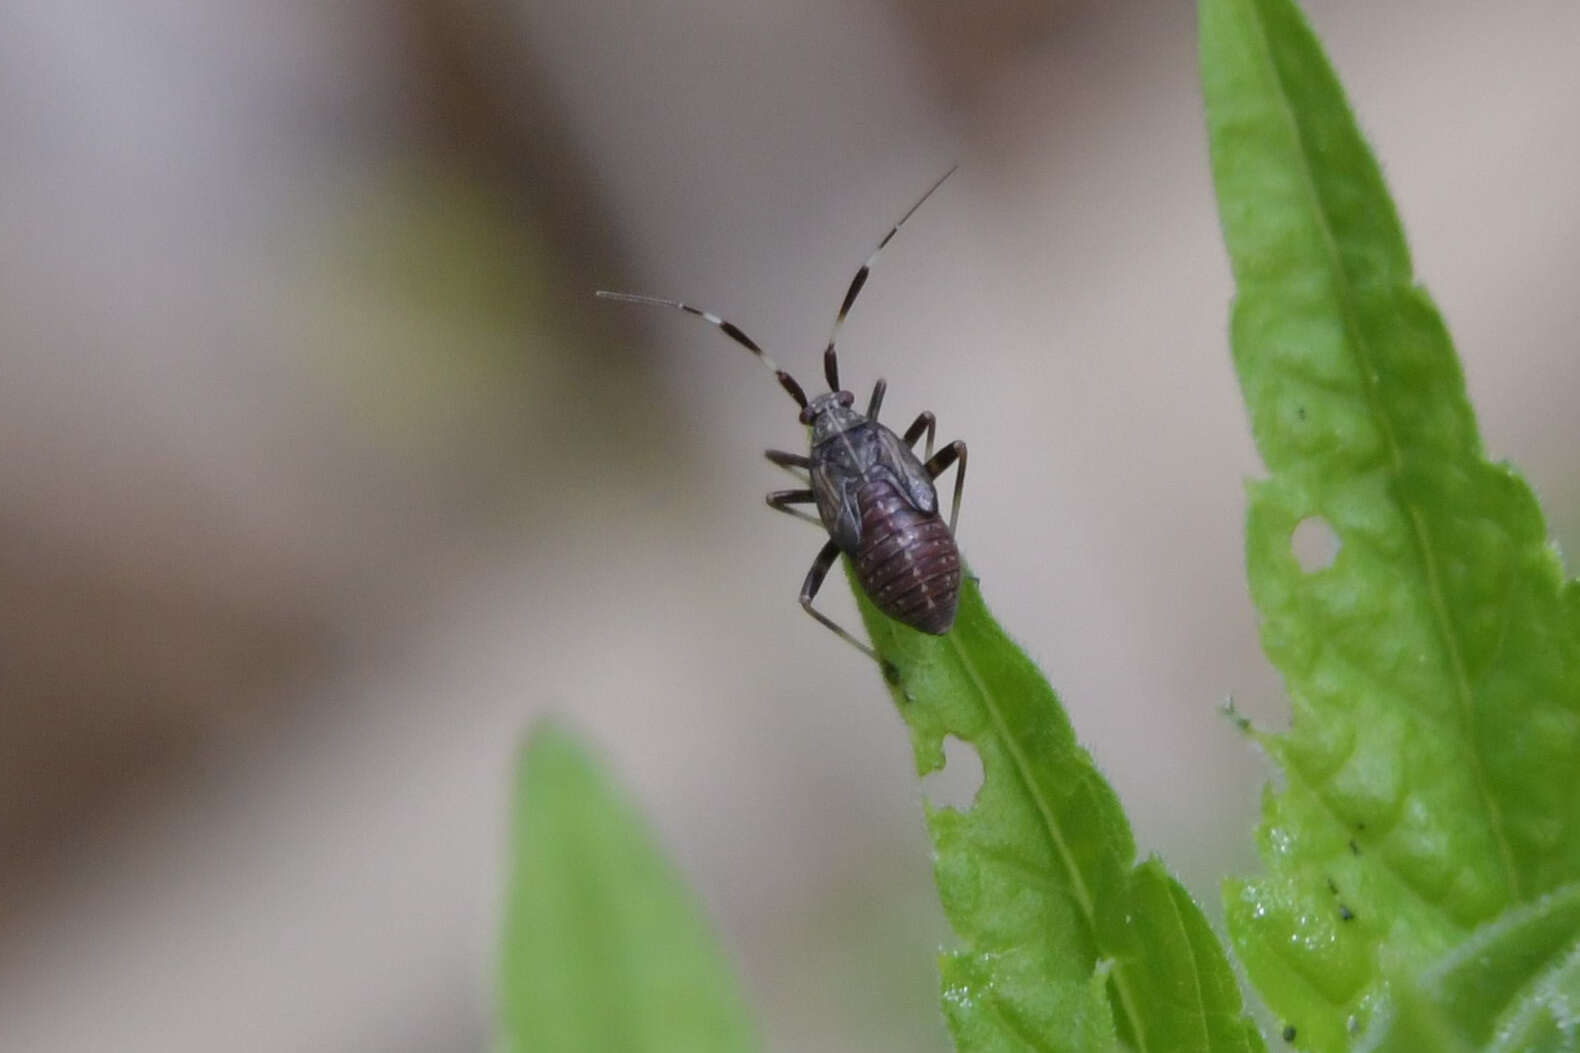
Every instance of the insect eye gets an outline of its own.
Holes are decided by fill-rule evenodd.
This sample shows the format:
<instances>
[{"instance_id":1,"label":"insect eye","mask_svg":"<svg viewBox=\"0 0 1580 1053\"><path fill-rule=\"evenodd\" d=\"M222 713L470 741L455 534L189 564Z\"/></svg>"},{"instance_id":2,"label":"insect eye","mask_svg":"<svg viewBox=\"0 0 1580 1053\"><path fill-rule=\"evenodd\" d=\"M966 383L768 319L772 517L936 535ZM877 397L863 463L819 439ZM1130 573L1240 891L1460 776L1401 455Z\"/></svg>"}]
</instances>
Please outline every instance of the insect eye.
<instances>
[{"instance_id":1,"label":"insect eye","mask_svg":"<svg viewBox=\"0 0 1580 1053\"><path fill-rule=\"evenodd\" d=\"M842 391L838 393L838 401L840 405L848 407L852 405L854 400L854 394L848 391Z\"/></svg>"},{"instance_id":2,"label":"insect eye","mask_svg":"<svg viewBox=\"0 0 1580 1053\"><path fill-rule=\"evenodd\" d=\"M814 417L814 413L810 407L804 407L799 414L799 421L804 425L808 425L812 423Z\"/></svg>"}]
</instances>

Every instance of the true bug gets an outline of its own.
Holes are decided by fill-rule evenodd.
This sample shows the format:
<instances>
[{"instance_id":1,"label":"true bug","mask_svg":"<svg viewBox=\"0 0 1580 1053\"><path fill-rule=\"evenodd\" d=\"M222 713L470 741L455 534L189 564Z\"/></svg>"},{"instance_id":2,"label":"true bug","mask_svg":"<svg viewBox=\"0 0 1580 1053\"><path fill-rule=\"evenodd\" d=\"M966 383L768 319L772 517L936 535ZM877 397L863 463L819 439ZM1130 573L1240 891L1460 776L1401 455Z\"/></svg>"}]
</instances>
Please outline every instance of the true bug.
<instances>
[{"instance_id":1,"label":"true bug","mask_svg":"<svg viewBox=\"0 0 1580 1053\"><path fill-rule=\"evenodd\" d=\"M780 367L738 326L711 312L680 301L599 290L596 295L610 300L673 307L702 318L763 361L800 408L799 422L811 428L809 457L782 450L766 450L768 461L790 470L806 470L810 487L769 492L766 503L774 509L819 523L830 535L804 579L798 600L810 616L882 665L874 650L811 605L827 574L841 552L851 558L861 588L883 613L909 626L934 635L946 634L954 622L962 566L954 537L966 470L967 445L957 439L934 454L936 419L930 411L921 412L902 437L877 421L887 384L878 378L864 413L853 409L854 395L840 386L836 348L838 333L879 256L909 218L955 170L951 166L891 228L853 278L837 313L824 354L824 372L830 390L809 400L800 384ZM949 523L943 523L933 480L953 465L957 466ZM815 504L820 518L815 519L793 506ZM913 452L914 444L926 434L924 461Z\"/></svg>"}]
</instances>

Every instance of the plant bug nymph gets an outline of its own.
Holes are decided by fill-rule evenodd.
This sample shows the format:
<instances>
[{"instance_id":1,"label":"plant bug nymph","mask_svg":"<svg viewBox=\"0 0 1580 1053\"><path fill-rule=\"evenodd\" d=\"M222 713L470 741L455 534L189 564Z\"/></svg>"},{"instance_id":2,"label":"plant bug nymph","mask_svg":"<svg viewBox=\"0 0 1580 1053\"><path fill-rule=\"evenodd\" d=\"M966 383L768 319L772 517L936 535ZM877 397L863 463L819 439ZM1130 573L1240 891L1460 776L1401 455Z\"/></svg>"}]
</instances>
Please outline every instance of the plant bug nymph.
<instances>
[{"instance_id":1,"label":"plant bug nymph","mask_svg":"<svg viewBox=\"0 0 1580 1053\"><path fill-rule=\"evenodd\" d=\"M934 453L935 414L923 410L901 437L878 420L887 382L878 378L864 412L854 408L854 394L840 387L836 348L838 333L879 256L909 218L955 170L952 166L890 229L852 279L833 324L824 355L824 373L830 390L809 400L801 386L736 325L715 314L680 301L599 290L596 295L606 299L676 308L704 319L761 360L800 408L799 421L810 428L809 456L778 450L766 450L767 460L784 468L807 471L809 487L771 492L766 499L770 507L803 518L813 518L794 506L816 505L818 521L829 536L804 579L798 599L809 615L882 665L874 650L811 605L829 571L842 552L850 558L862 590L885 615L922 632L943 636L954 623L962 567L954 535L968 460L966 443L956 440ZM957 464L949 522L944 523L933 481ZM921 458L913 450L924 434L927 440Z\"/></svg>"}]
</instances>

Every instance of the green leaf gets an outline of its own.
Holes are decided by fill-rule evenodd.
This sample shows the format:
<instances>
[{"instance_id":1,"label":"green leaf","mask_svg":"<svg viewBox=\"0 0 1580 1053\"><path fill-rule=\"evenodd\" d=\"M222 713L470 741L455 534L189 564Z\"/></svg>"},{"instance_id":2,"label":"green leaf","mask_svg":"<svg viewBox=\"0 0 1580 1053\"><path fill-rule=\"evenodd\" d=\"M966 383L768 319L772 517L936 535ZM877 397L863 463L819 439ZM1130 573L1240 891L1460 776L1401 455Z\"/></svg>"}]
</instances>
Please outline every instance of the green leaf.
<instances>
[{"instance_id":1,"label":"green leaf","mask_svg":"<svg viewBox=\"0 0 1580 1053\"><path fill-rule=\"evenodd\" d=\"M1268 875L1227 888L1229 931L1254 982L1310 1050L1340 1050L1386 992L1389 975L1411 975L1508 908L1580 877L1575 758L1580 747L1580 606L1574 586L1565 587L1534 496L1510 468L1485 461L1455 352L1432 302L1415 283L1400 225L1377 165L1309 28L1289 0L1200 0L1201 64L1218 207L1238 289L1231 324L1234 361L1269 478L1250 487L1248 572L1266 651L1282 675L1294 710L1290 732L1261 740L1286 775L1283 792L1267 794L1259 840ZM1324 521L1341 544L1332 565L1306 572L1291 550L1293 532L1307 518Z\"/></svg>"},{"instance_id":2,"label":"green leaf","mask_svg":"<svg viewBox=\"0 0 1580 1053\"><path fill-rule=\"evenodd\" d=\"M944 765L943 740L951 735L975 745L983 766L983 783L969 811L928 807L927 822L935 847L935 874L943 907L962 945L941 961L944 1012L960 1051L984 1051L1097 1051L1124 1048L1151 1053L1228 1053L1263 1050L1260 1035L1243 1014L1239 988L1221 947L1196 905L1156 859L1135 866L1133 836L1117 800L1077 741L1059 700L1035 666L990 618L973 578L963 583L954 629L941 638L919 633L883 616L856 590L873 646L898 674L890 686L909 729L920 775Z\"/></svg>"},{"instance_id":3,"label":"green leaf","mask_svg":"<svg viewBox=\"0 0 1580 1053\"><path fill-rule=\"evenodd\" d=\"M738 989L694 901L633 811L568 733L541 725L531 736L518 771L515 808L515 861L509 890L502 960L499 1015L504 1049L516 1053L583 1053L587 1051L729 1053L757 1048Z\"/></svg>"},{"instance_id":4,"label":"green leaf","mask_svg":"<svg viewBox=\"0 0 1580 1053\"><path fill-rule=\"evenodd\" d=\"M1508 1053L1541 1050L1574 1050L1580 1047L1580 1020L1574 1009L1580 1002L1580 885L1572 885L1530 904L1510 911L1473 934L1418 977L1397 977L1388 1010L1358 1047L1361 1053L1416 1053L1421 1050L1457 1050Z\"/></svg>"}]
</instances>

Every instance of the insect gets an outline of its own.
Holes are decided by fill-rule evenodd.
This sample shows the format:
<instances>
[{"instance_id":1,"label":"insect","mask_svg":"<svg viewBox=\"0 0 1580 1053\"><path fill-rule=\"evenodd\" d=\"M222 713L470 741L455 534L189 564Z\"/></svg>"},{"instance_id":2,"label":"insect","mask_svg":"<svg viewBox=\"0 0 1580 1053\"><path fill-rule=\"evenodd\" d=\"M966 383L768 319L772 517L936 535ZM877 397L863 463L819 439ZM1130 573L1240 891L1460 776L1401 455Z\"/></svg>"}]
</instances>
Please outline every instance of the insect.
<instances>
[{"instance_id":1,"label":"insect","mask_svg":"<svg viewBox=\"0 0 1580 1053\"><path fill-rule=\"evenodd\" d=\"M769 507L820 524L829 536L803 581L798 602L814 619L890 671L874 650L812 605L827 574L841 553L850 557L862 590L886 616L934 636L947 633L954 622L962 567L954 535L965 478L968 446L958 439L934 453L935 414L923 410L901 437L878 420L886 389L885 379L877 379L864 412L854 409L854 395L840 386L836 346L839 331L880 255L904 224L955 170L951 166L891 228L852 279L833 324L822 361L829 391L809 399L800 384L780 367L739 327L715 314L680 301L599 290L596 295L610 300L675 308L704 319L760 360L800 408L799 421L810 428L809 456L770 448L765 457L782 468L807 471L809 487L771 492L766 496ZM944 523L933 481L952 466L957 466L949 522ZM918 457L913 447L925 435L924 455ZM796 507L815 504L817 519Z\"/></svg>"}]
</instances>

